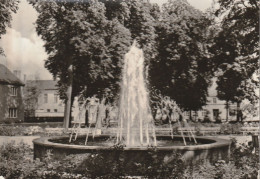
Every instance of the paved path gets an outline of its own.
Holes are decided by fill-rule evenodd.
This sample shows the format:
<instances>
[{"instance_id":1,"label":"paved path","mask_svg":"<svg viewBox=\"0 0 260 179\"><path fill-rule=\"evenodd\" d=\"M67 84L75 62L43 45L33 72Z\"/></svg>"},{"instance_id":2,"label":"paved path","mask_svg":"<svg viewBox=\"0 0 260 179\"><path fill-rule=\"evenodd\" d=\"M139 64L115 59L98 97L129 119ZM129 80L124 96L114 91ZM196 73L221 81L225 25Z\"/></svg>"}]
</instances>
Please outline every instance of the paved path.
<instances>
[{"instance_id":1,"label":"paved path","mask_svg":"<svg viewBox=\"0 0 260 179\"><path fill-rule=\"evenodd\" d=\"M252 136L250 135L244 136L230 135L220 135L215 137L218 137L216 138L226 139L231 140L229 139L235 138L237 140L237 144L248 144L248 142L252 141Z\"/></svg>"}]
</instances>

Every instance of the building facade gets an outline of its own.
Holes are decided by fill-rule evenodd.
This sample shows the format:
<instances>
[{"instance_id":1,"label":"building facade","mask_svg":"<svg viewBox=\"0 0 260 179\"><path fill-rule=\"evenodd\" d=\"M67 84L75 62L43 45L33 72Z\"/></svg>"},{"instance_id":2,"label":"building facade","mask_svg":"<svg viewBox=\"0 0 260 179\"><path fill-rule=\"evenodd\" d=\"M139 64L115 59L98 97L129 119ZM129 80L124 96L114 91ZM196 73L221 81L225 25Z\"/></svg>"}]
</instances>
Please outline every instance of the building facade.
<instances>
[{"instance_id":1,"label":"building facade","mask_svg":"<svg viewBox=\"0 0 260 179\"><path fill-rule=\"evenodd\" d=\"M192 120L193 119L199 121L204 121L207 117L210 121L214 122L218 120L225 121L226 121L227 117L227 113L228 113L228 119L229 121L233 121L236 120L236 105L231 103L229 103L229 107L227 112L226 108L226 102L217 98L217 96L208 96L207 99L207 103L201 110L197 111L191 111ZM187 110L184 114L184 118L187 119L191 118L190 117L190 112L188 111Z\"/></svg>"},{"instance_id":2,"label":"building facade","mask_svg":"<svg viewBox=\"0 0 260 179\"><path fill-rule=\"evenodd\" d=\"M36 92L34 114L33 118L40 119L51 120L58 121L56 120L62 121L64 116L64 103L60 98L58 94L57 83L56 81L50 80L29 80L31 81L27 81L26 85L35 87Z\"/></svg>"},{"instance_id":3,"label":"building facade","mask_svg":"<svg viewBox=\"0 0 260 179\"><path fill-rule=\"evenodd\" d=\"M1 64L0 65L0 123L7 123L20 122L24 121L24 107L22 95L22 88L24 85L19 78L18 78L5 66Z\"/></svg>"},{"instance_id":4,"label":"building facade","mask_svg":"<svg viewBox=\"0 0 260 179\"><path fill-rule=\"evenodd\" d=\"M209 97L208 95L207 100L207 104L204 106L203 106L201 110L197 111L192 111L191 114L192 119L199 120L197 121L202 121L206 118L211 121L214 122L217 120L226 121L226 120L228 116L228 121L232 121L236 120L236 104L230 103L228 105L228 111L226 108L226 101L221 100L217 98L217 93L216 86L217 88L216 79L213 79L212 84L208 90ZM190 117L190 113L191 112L188 111L184 112L184 117L185 119L189 119Z\"/></svg>"}]
</instances>

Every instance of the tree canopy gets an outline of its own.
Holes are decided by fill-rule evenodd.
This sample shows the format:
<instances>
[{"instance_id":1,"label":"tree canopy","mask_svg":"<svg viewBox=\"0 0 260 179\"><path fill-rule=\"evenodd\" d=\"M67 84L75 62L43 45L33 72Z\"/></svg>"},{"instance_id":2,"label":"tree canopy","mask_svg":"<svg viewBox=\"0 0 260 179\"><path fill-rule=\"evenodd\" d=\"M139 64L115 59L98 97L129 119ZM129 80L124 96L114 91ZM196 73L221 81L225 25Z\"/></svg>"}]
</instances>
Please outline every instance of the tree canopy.
<instances>
[{"instance_id":1,"label":"tree canopy","mask_svg":"<svg viewBox=\"0 0 260 179\"><path fill-rule=\"evenodd\" d=\"M227 0L220 0L219 3L220 7L216 11L216 15L222 18L219 32L215 35L213 44L210 50L213 55L213 66L217 72L218 82L218 96L220 99L240 103L243 99L247 99L254 103L257 98L254 92L258 83L254 77L259 67L258 61L259 57L258 43L259 41L259 22L258 18L259 10L259 2L252 0L239 0L235 1Z\"/></svg>"},{"instance_id":2,"label":"tree canopy","mask_svg":"<svg viewBox=\"0 0 260 179\"><path fill-rule=\"evenodd\" d=\"M0 38L1 40L1 36L6 33L6 28L11 26L12 14L12 13L16 13L18 9L19 0L2 0L0 4ZM0 55L3 55L3 50L0 46Z\"/></svg>"},{"instance_id":3,"label":"tree canopy","mask_svg":"<svg viewBox=\"0 0 260 179\"><path fill-rule=\"evenodd\" d=\"M69 83L69 66L73 65L73 96L83 92L86 96L109 94L115 95L119 93L122 66L124 56L135 38L145 54L146 70L149 71L149 88L159 90L161 94L171 97L184 110L200 110L207 102L208 88L214 75L218 76L218 98L225 100L239 102L244 98L255 99L254 90L256 82L252 77L258 69L257 61L259 57L258 46L258 38L259 24L256 18L259 10L257 2L253 0L219 0L219 7L215 14L222 17L220 25L212 25L214 19L208 15L194 8L185 0L170 0L161 7L144 0L77 0L73 1L65 0L29 0L39 14L36 24L36 30L45 42L45 49L49 56L45 63L45 67L59 80L60 93L66 98L64 92Z\"/></svg>"},{"instance_id":4,"label":"tree canopy","mask_svg":"<svg viewBox=\"0 0 260 179\"><path fill-rule=\"evenodd\" d=\"M59 85L61 94L64 92L69 82L68 67L73 64L73 92L74 96L78 94L87 88L85 91L89 96L99 93L103 93L106 88L111 87L111 90L116 87L116 83L120 77L120 73L119 68L121 68L123 56L130 45L130 32L121 25L117 20L109 21L105 15L105 7L103 3L96 1L90 1L86 2L78 1L73 2L64 0L65 1L44 1L32 2L39 14L36 24L37 24L36 30L46 43L45 44L45 48L49 56L45 63L45 67L52 73L54 77L59 79Z\"/></svg>"},{"instance_id":5,"label":"tree canopy","mask_svg":"<svg viewBox=\"0 0 260 179\"><path fill-rule=\"evenodd\" d=\"M45 67L52 73L54 77L59 79L59 85L61 93L65 91L69 82L69 78L68 69L71 64L73 65L73 94L76 95L85 90L87 97L96 94L103 94L106 90L117 94L119 87L119 83L121 76L121 69L124 56L134 39L136 39L141 47L147 52L146 59L151 58L153 53L154 40L155 36L153 25L154 19L152 15L154 6L145 6L146 1L139 1L135 0L127 1L99 1L95 0L89 1L75 1L73 2L64 0L58 1L30 1L31 3L39 13L36 30L45 42L45 48L49 56L45 63Z\"/></svg>"},{"instance_id":6,"label":"tree canopy","mask_svg":"<svg viewBox=\"0 0 260 179\"><path fill-rule=\"evenodd\" d=\"M187 1L176 0L172 0L163 5L160 20L157 27L158 37L158 54L156 60L154 60L151 69L151 81L153 86L172 98L183 108L187 110L197 110L206 104L207 91L210 83L210 78L211 76L208 72L208 68L207 63L208 59L205 52L206 35L207 29L210 24L209 18L205 14L191 6Z\"/></svg>"}]
</instances>

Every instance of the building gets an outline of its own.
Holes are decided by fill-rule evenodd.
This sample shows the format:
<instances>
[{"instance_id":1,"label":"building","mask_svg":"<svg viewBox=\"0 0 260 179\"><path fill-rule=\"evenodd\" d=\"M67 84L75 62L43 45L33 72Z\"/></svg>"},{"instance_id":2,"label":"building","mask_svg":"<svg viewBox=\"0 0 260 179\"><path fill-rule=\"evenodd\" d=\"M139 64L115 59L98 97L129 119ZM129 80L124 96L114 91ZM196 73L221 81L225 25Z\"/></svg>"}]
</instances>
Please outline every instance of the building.
<instances>
[{"instance_id":1,"label":"building","mask_svg":"<svg viewBox=\"0 0 260 179\"><path fill-rule=\"evenodd\" d=\"M34 113L32 117L36 118L36 120L53 121L63 121L64 115L64 103L60 98L58 94L57 83L57 81L49 80L28 80L26 84L27 87L34 87L35 92L33 93L37 96L35 96L31 98L35 98Z\"/></svg>"},{"instance_id":2,"label":"building","mask_svg":"<svg viewBox=\"0 0 260 179\"><path fill-rule=\"evenodd\" d=\"M24 85L19 78L14 75L7 67L1 64L0 65L0 123L5 122L5 123L20 122L24 121L24 108L22 96L22 88Z\"/></svg>"},{"instance_id":3,"label":"building","mask_svg":"<svg viewBox=\"0 0 260 179\"><path fill-rule=\"evenodd\" d=\"M207 104L204 106L203 106L202 110L196 111L192 111L191 114L193 119L195 119L203 121L207 115L210 121L214 121L219 120L226 121L227 115L226 105L226 101L221 100L217 98L216 81L217 80L213 79L213 83L209 89L208 90L209 95L207 98ZM230 103L229 102L228 115L228 120L231 121L236 120L236 104ZM191 112L187 111L184 114L184 118L188 119L190 115L190 113Z\"/></svg>"}]
</instances>

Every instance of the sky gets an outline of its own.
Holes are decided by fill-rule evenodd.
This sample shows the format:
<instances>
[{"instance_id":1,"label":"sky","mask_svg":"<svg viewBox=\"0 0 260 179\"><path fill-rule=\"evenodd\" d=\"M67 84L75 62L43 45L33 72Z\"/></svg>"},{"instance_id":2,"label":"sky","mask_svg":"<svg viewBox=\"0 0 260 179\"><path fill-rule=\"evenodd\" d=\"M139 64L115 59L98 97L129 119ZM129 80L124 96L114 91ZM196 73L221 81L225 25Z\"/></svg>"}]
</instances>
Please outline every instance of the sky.
<instances>
[{"instance_id":1,"label":"sky","mask_svg":"<svg viewBox=\"0 0 260 179\"><path fill-rule=\"evenodd\" d=\"M11 28L7 28L7 34L3 35L0 41L0 46L4 49L5 57L0 55L0 63L5 65L11 70L20 70L22 74L26 74L27 79L32 79L36 76L43 80L52 79L52 75L44 67L44 60L46 60L48 56L45 51L43 46L44 44L43 40L38 36L35 30L35 22L37 18L37 13L29 3L25 0L21 0L18 12L11 17L13 17L12 24ZM191 5L200 10L204 11L211 6L212 0L188 0ZM161 5L168 0L150 0L150 2L155 3Z\"/></svg>"}]
</instances>

